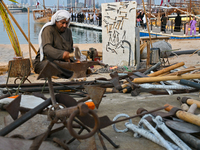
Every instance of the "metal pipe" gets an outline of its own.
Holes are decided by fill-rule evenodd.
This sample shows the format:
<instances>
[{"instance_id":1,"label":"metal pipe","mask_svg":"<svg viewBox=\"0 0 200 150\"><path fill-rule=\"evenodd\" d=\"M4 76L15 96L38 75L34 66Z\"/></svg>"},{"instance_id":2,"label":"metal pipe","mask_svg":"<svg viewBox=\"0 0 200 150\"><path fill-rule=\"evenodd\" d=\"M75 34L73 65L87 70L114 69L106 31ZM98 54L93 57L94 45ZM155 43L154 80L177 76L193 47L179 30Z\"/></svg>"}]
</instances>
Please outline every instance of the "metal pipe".
<instances>
[{"instance_id":1,"label":"metal pipe","mask_svg":"<svg viewBox=\"0 0 200 150\"><path fill-rule=\"evenodd\" d=\"M129 41L125 40L123 40L122 43L122 45L125 41L129 46L129 57L128 66L130 66L130 62L131 52L131 45Z\"/></svg>"},{"instance_id":2,"label":"metal pipe","mask_svg":"<svg viewBox=\"0 0 200 150\"><path fill-rule=\"evenodd\" d=\"M180 82L180 84L186 85L197 89L199 90L200 88L200 84L193 82L192 82L188 80L181 79Z\"/></svg>"},{"instance_id":3,"label":"metal pipe","mask_svg":"<svg viewBox=\"0 0 200 150\"><path fill-rule=\"evenodd\" d=\"M167 89L174 90L172 89L177 90L183 90L188 89L189 90L194 89L190 87L186 88L185 86L181 86L180 84L180 86L176 85L156 85L145 83L146 84L142 84L138 85L142 88L147 89Z\"/></svg>"},{"instance_id":4,"label":"metal pipe","mask_svg":"<svg viewBox=\"0 0 200 150\"><path fill-rule=\"evenodd\" d=\"M184 89L189 89L187 90L195 89L189 86L179 84L173 81L165 81L165 82L173 85L182 87Z\"/></svg>"},{"instance_id":5,"label":"metal pipe","mask_svg":"<svg viewBox=\"0 0 200 150\"><path fill-rule=\"evenodd\" d=\"M19 118L7 126L1 130L0 131L0 136L4 136L11 132L12 131L25 122L34 116L45 108L51 104L51 98L50 98L46 100L42 103L37 106L33 109L29 111Z\"/></svg>"},{"instance_id":6,"label":"metal pipe","mask_svg":"<svg viewBox=\"0 0 200 150\"><path fill-rule=\"evenodd\" d=\"M171 56L184 54L192 54L197 50L185 50L183 51L172 51L174 52L169 55Z\"/></svg>"},{"instance_id":7,"label":"metal pipe","mask_svg":"<svg viewBox=\"0 0 200 150\"><path fill-rule=\"evenodd\" d=\"M161 65L161 62L159 62L157 63L148 69L144 72L145 75L149 73Z\"/></svg>"},{"instance_id":8,"label":"metal pipe","mask_svg":"<svg viewBox=\"0 0 200 150\"><path fill-rule=\"evenodd\" d=\"M80 82L61 82L53 83L53 86L60 84L67 85L75 85L88 84L94 82L92 81L84 81ZM23 84L19 87L29 87L38 86L42 86L46 83L26 83L24 84ZM2 88L7 86L8 87L17 87L20 85L16 84L6 84L8 85L4 84L0 84L1 89Z\"/></svg>"},{"instance_id":9,"label":"metal pipe","mask_svg":"<svg viewBox=\"0 0 200 150\"><path fill-rule=\"evenodd\" d=\"M125 122L125 125L128 129L133 131L133 132L137 133L150 140L163 147L166 148L155 135L148 131L149 130L142 129L135 125L127 122L126 124ZM166 140L166 141L173 149L177 150L181 150L179 147L172 143Z\"/></svg>"},{"instance_id":10,"label":"metal pipe","mask_svg":"<svg viewBox=\"0 0 200 150\"><path fill-rule=\"evenodd\" d=\"M174 130L172 131L178 136L186 143L192 147L196 150L200 150L200 140L199 139L195 137L190 134L181 132Z\"/></svg>"}]
</instances>

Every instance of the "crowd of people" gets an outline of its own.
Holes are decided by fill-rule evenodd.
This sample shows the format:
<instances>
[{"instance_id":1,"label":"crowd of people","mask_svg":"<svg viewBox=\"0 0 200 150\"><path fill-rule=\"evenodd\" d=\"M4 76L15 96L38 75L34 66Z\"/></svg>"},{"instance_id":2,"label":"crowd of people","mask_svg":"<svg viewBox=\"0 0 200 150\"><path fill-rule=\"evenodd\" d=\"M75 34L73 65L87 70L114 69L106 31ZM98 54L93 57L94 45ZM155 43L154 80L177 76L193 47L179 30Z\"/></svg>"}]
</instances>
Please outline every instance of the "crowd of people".
<instances>
[{"instance_id":1,"label":"crowd of people","mask_svg":"<svg viewBox=\"0 0 200 150\"><path fill-rule=\"evenodd\" d=\"M148 22L149 24L149 19L147 16L147 23L146 21L146 16L144 12L140 10L140 11L137 12L136 23L137 27L143 27L141 28L145 29L147 28L147 24Z\"/></svg>"},{"instance_id":2,"label":"crowd of people","mask_svg":"<svg viewBox=\"0 0 200 150\"><path fill-rule=\"evenodd\" d=\"M183 24L181 18L180 13L177 13L177 17L176 15L174 22L175 20L174 24L175 22L174 28L173 28L171 23L172 23L170 19L163 14L161 18L161 31L165 33L166 33L166 30L170 31L168 30L174 29L174 32L181 32L182 26ZM150 24L150 22L148 16L147 17L147 22L146 20L146 16L144 12L140 10L140 11L137 12L136 22L136 26L139 27L143 28L141 29L146 29L147 25L147 23ZM190 22L186 22L185 26L184 30L185 28L185 34L188 35L188 30L190 27L190 34L192 37L192 33L194 30L194 35L196 35L196 30L197 22L194 16L193 18Z\"/></svg>"},{"instance_id":3,"label":"crowd of people","mask_svg":"<svg viewBox=\"0 0 200 150\"><path fill-rule=\"evenodd\" d=\"M95 14L96 13L92 14L88 13L89 12L84 13L80 12L81 13L71 13L71 21L80 22L78 23L83 23L85 19L86 21L86 23L90 23L94 22L93 23L97 21L99 22L97 22L100 27L102 23L102 17L101 13Z\"/></svg>"}]
</instances>

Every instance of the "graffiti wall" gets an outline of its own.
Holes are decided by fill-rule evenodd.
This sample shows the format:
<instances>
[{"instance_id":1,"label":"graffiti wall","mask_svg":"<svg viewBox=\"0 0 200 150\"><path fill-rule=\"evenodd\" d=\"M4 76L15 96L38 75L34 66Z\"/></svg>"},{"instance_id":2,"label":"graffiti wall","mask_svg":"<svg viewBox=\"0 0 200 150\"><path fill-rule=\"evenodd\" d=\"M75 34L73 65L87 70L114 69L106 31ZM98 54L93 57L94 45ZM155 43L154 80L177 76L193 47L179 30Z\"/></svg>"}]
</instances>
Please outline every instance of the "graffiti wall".
<instances>
[{"instance_id":1,"label":"graffiti wall","mask_svg":"<svg viewBox=\"0 0 200 150\"><path fill-rule=\"evenodd\" d=\"M136 2L132 1L125 1L123 2L107 3L103 3L102 6L102 34L103 56L103 62L109 64L109 65L128 66L135 66L135 36L136 14L136 6L137 6Z\"/></svg>"}]
</instances>

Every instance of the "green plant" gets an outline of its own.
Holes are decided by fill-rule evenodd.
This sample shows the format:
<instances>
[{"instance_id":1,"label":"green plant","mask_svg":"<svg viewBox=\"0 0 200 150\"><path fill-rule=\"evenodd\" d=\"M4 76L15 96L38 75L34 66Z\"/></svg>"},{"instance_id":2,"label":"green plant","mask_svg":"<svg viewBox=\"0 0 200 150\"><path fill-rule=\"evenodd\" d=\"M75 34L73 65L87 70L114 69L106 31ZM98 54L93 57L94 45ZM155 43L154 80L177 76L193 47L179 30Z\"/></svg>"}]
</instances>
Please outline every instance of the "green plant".
<instances>
[{"instance_id":1,"label":"green plant","mask_svg":"<svg viewBox=\"0 0 200 150\"><path fill-rule=\"evenodd\" d=\"M18 56L22 56L22 52L21 51L20 46L16 33L12 24L7 13L5 8L3 4L3 0L0 0L0 15L2 19L4 26L6 30L11 43L13 48L15 52L15 55ZM9 1L17 3L15 0L9 0Z\"/></svg>"}]
</instances>

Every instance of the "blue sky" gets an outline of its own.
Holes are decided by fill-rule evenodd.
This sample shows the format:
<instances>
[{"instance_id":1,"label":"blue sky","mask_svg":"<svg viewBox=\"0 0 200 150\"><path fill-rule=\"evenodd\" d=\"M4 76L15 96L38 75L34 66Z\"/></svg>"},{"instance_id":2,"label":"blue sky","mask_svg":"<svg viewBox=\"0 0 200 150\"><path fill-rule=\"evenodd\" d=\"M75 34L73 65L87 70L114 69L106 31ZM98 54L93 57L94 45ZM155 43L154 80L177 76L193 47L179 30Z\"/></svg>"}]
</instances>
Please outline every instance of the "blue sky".
<instances>
[{"instance_id":1,"label":"blue sky","mask_svg":"<svg viewBox=\"0 0 200 150\"><path fill-rule=\"evenodd\" d=\"M50 6L57 5L57 0L45 0L45 4L46 6ZM101 3L105 3L106 1L106 3L115 2L115 0L95 0L95 3L99 2L101 5ZM67 0L59 0L59 4L62 5L63 5L63 2L65 6L67 4ZM11 2L7 0L4 0L4 1L6 4L10 4ZM15 0L20 3L21 3L21 0ZM84 2L84 0L79 0L79 2ZM42 1L44 0L40 0L40 3L44 2Z\"/></svg>"}]
</instances>

